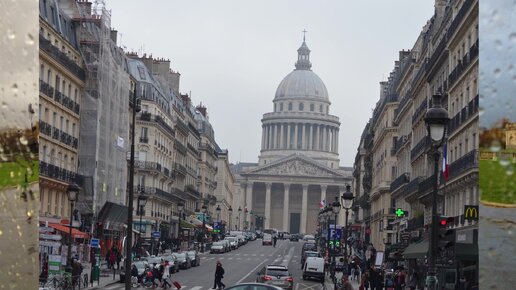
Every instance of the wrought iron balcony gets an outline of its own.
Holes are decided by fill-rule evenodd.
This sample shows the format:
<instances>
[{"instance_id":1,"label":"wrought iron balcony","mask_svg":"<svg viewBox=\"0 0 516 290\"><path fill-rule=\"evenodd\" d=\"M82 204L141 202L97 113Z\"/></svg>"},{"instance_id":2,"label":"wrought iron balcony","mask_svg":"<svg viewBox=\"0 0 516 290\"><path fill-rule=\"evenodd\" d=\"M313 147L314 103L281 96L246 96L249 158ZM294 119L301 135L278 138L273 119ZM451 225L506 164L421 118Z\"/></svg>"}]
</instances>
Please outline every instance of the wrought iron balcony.
<instances>
[{"instance_id":1,"label":"wrought iron balcony","mask_svg":"<svg viewBox=\"0 0 516 290\"><path fill-rule=\"evenodd\" d=\"M63 52L62 52L56 47L48 40L44 38L44 36L40 34L39 37L39 46L40 50L44 51L52 57L52 58L60 63L68 69L72 73L80 79L85 81L85 70L78 65L72 60Z\"/></svg>"},{"instance_id":2,"label":"wrought iron balcony","mask_svg":"<svg viewBox=\"0 0 516 290\"><path fill-rule=\"evenodd\" d=\"M61 131L55 127L52 127L52 138L58 140L59 140L60 135Z\"/></svg>"},{"instance_id":3,"label":"wrought iron balcony","mask_svg":"<svg viewBox=\"0 0 516 290\"><path fill-rule=\"evenodd\" d=\"M419 187L419 183L421 182L422 178L421 176L418 176L400 189L400 195L406 198L408 196L412 194L413 193L417 192Z\"/></svg>"},{"instance_id":4,"label":"wrought iron balcony","mask_svg":"<svg viewBox=\"0 0 516 290\"><path fill-rule=\"evenodd\" d=\"M411 151L411 160L413 160L426 150L425 149L429 147L431 143L431 142L428 136L426 136L422 138Z\"/></svg>"},{"instance_id":5,"label":"wrought iron balcony","mask_svg":"<svg viewBox=\"0 0 516 290\"><path fill-rule=\"evenodd\" d=\"M451 86L455 83L466 70L473 61L474 60L478 57L478 39L469 50L468 54L464 55L455 68L453 69L448 78L449 84Z\"/></svg>"},{"instance_id":6,"label":"wrought iron balcony","mask_svg":"<svg viewBox=\"0 0 516 290\"><path fill-rule=\"evenodd\" d=\"M418 188L418 197L420 197L433 190L436 182L436 178L435 175L431 175L433 176L428 177L420 182Z\"/></svg>"},{"instance_id":7,"label":"wrought iron balcony","mask_svg":"<svg viewBox=\"0 0 516 290\"><path fill-rule=\"evenodd\" d=\"M56 102L61 103L62 99L61 101L63 95L60 91L56 90L55 89L55 93L54 98Z\"/></svg>"},{"instance_id":8,"label":"wrought iron balcony","mask_svg":"<svg viewBox=\"0 0 516 290\"><path fill-rule=\"evenodd\" d=\"M155 162L145 161L135 160L135 162L134 164L136 168L144 170L151 170L160 171L161 166L157 163Z\"/></svg>"},{"instance_id":9,"label":"wrought iron balcony","mask_svg":"<svg viewBox=\"0 0 516 290\"><path fill-rule=\"evenodd\" d=\"M173 136L175 136L175 131L171 126L166 123L164 119L157 115L155 117L155 121L160 125Z\"/></svg>"},{"instance_id":10,"label":"wrought iron balcony","mask_svg":"<svg viewBox=\"0 0 516 290\"><path fill-rule=\"evenodd\" d=\"M425 111L426 113L427 105L427 100L425 99L419 106L415 111L412 117L412 122L413 124L416 123L416 119L417 120L422 116Z\"/></svg>"},{"instance_id":11,"label":"wrought iron balcony","mask_svg":"<svg viewBox=\"0 0 516 290\"><path fill-rule=\"evenodd\" d=\"M478 149L474 149L450 164L449 167L449 178L450 180L456 177L469 170L474 169L478 169L478 165L479 151Z\"/></svg>"},{"instance_id":12,"label":"wrought iron balcony","mask_svg":"<svg viewBox=\"0 0 516 290\"><path fill-rule=\"evenodd\" d=\"M471 118L476 117L478 112L479 106L479 97L478 94L475 98L470 101L466 107L465 107L452 118L451 118L449 123L448 126L448 134L452 134L453 133L465 123L469 121Z\"/></svg>"},{"instance_id":13,"label":"wrought iron balcony","mask_svg":"<svg viewBox=\"0 0 516 290\"><path fill-rule=\"evenodd\" d=\"M186 145L185 147L179 140L175 140L174 145L174 147L180 154L185 155L186 155L187 151Z\"/></svg>"},{"instance_id":14,"label":"wrought iron balcony","mask_svg":"<svg viewBox=\"0 0 516 290\"><path fill-rule=\"evenodd\" d=\"M40 174L44 176L52 178L69 183L75 182L76 180L76 173L59 167L42 161L40 163Z\"/></svg>"},{"instance_id":15,"label":"wrought iron balcony","mask_svg":"<svg viewBox=\"0 0 516 290\"><path fill-rule=\"evenodd\" d=\"M394 180L390 185L390 189L391 193L397 189L402 185L406 183L410 182L410 173L406 172L404 173L403 173Z\"/></svg>"},{"instance_id":16,"label":"wrought iron balcony","mask_svg":"<svg viewBox=\"0 0 516 290\"><path fill-rule=\"evenodd\" d=\"M44 93L44 94L50 98L53 98L54 94L54 88L47 83L42 80L40 80L40 92Z\"/></svg>"},{"instance_id":17,"label":"wrought iron balcony","mask_svg":"<svg viewBox=\"0 0 516 290\"><path fill-rule=\"evenodd\" d=\"M147 138L149 137L140 137L139 141L141 142L139 143L144 143L148 144L149 139Z\"/></svg>"},{"instance_id":18,"label":"wrought iron balcony","mask_svg":"<svg viewBox=\"0 0 516 290\"><path fill-rule=\"evenodd\" d=\"M175 171L183 175L184 176L188 175L187 174L187 172L186 167L181 164L180 164L176 162L175 165Z\"/></svg>"},{"instance_id":19,"label":"wrought iron balcony","mask_svg":"<svg viewBox=\"0 0 516 290\"><path fill-rule=\"evenodd\" d=\"M474 2L474 0L465 0L462 6L459 10L449 27L447 33L446 38L450 40L454 33L457 29L471 7Z\"/></svg>"},{"instance_id":20,"label":"wrought iron balcony","mask_svg":"<svg viewBox=\"0 0 516 290\"><path fill-rule=\"evenodd\" d=\"M48 136L51 136L52 132L52 126L49 124L45 122L40 120L40 131L43 135L44 134Z\"/></svg>"},{"instance_id":21,"label":"wrought iron balcony","mask_svg":"<svg viewBox=\"0 0 516 290\"><path fill-rule=\"evenodd\" d=\"M151 113L149 112L143 112L140 114L140 118L138 119L145 121L151 121Z\"/></svg>"},{"instance_id":22,"label":"wrought iron balcony","mask_svg":"<svg viewBox=\"0 0 516 290\"><path fill-rule=\"evenodd\" d=\"M440 41L438 45L434 51L428 63L429 68L431 68L436 62L440 57L446 46L446 44L447 40L445 36L443 36Z\"/></svg>"},{"instance_id":23,"label":"wrought iron balcony","mask_svg":"<svg viewBox=\"0 0 516 290\"><path fill-rule=\"evenodd\" d=\"M176 121L176 128L184 132L184 133L188 133L189 131L189 129L187 125L180 120L178 118Z\"/></svg>"}]
</instances>

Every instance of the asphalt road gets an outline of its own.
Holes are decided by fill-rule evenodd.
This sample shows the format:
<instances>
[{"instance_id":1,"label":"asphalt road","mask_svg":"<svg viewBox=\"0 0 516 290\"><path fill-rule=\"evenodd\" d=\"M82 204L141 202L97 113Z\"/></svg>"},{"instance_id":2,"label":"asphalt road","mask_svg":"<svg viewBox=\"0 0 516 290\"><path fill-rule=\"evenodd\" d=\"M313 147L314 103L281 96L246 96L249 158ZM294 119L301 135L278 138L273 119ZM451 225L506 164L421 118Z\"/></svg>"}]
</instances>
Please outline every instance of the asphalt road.
<instances>
[{"instance_id":1,"label":"asphalt road","mask_svg":"<svg viewBox=\"0 0 516 290\"><path fill-rule=\"evenodd\" d=\"M20 198L20 194L21 190L17 188L3 189L0 193L0 260L3 261L0 265L0 289L38 289L38 228L37 220L39 197L37 193L38 188L38 184L30 186L34 192L36 192L34 200L26 202ZM27 220L27 210L31 210L36 215L29 223Z\"/></svg>"},{"instance_id":2,"label":"asphalt road","mask_svg":"<svg viewBox=\"0 0 516 290\"><path fill-rule=\"evenodd\" d=\"M516 217L516 209L512 208L499 208L484 206L480 205L479 252L480 275L479 279L480 285L480 289L515 289L516 281Z\"/></svg>"},{"instance_id":3,"label":"asphalt road","mask_svg":"<svg viewBox=\"0 0 516 290\"><path fill-rule=\"evenodd\" d=\"M320 281L302 281L300 255L303 242L291 242L287 240L279 240L275 249L271 246L262 246L260 239L252 241L236 250L223 254L201 254L201 261L200 266L181 271L173 275L173 280L178 281L182 286L182 290L203 290L213 288L215 267L217 261L220 261L225 270L223 282L228 287L239 283L250 282L255 282L257 272L263 267L268 264L278 264L287 265L294 278L294 290L318 290L322 288ZM124 288L124 284L119 283L104 287L107 290Z\"/></svg>"}]
</instances>

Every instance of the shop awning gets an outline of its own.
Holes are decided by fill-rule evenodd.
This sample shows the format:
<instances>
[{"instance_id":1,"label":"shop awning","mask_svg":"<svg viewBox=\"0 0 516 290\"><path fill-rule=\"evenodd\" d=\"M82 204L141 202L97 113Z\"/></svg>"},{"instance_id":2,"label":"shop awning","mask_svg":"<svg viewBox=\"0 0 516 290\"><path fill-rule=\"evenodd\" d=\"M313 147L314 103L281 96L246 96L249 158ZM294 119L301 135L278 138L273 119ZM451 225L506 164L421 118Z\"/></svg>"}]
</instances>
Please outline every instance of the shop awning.
<instances>
[{"instance_id":1,"label":"shop awning","mask_svg":"<svg viewBox=\"0 0 516 290\"><path fill-rule=\"evenodd\" d=\"M423 258L425 257L427 253L429 248L429 244L428 240L424 240L424 241L417 243L413 243L408 246L403 253L403 257L406 259L412 259Z\"/></svg>"},{"instance_id":2,"label":"shop awning","mask_svg":"<svg viewBox=\"0 0 516 290\"><path fill-rule=\"evenodd\" d=\"M128 208L126 206L117 204L110 202L106 202L99 213L98 220L102 223L105 230L112 230L123 231L124 227L127 223L128 212Z\"/></svg>"},{"instance_id":3,"label":"shop awning","mask_svg":"<svg viewBox=\"0 0 516 290\"><path fill-rule=\"evenodd\" d=\"M196 226L184 220L181 220L181 228L193 228Z\"/></svg>"},{"instance_id":4,"label":"shop awning","mask_svg":"<svg viewBox=\"0 0 516 290\"><path fill-rule=\"evenodd\" d=\"M214 231L213 230L213 227L212 227L207 224L205 224L205 228L210 232Z\"/></svg>"},{"instance_id":5,"label":"shop awning","mask_svg":"<svg viewBox=\"0 0 516 290\"><path fill-rule=\"evenodd\" d=\"M62 224L49 223L48 226L65 233L69 235L70 229L68 226L60 225ZM89 235L76 229L72 228L72 237L75 238L80 238L87 239Z\"/></svg>"}]
</instances>

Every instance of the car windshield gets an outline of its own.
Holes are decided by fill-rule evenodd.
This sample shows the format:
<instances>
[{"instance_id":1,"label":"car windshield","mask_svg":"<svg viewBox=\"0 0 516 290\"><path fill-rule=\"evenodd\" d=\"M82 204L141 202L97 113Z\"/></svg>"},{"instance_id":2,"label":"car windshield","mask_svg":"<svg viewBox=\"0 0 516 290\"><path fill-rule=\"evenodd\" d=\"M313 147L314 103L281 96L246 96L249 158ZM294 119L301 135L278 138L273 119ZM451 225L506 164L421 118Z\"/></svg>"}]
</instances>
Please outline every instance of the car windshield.
<instances>
[{"instance_id":1,"label":"car windshield","mask_svg":"<svg viewBox=\"0 0 516 290\"><path fill-rule=\"evenodd\" d=\"M189 251L188 253L187 251L188 256L194 256L197 254L193 251Z\"/></svg>"},{"instance_id":2,"label":"car windshield","mask_svg":"<svg viewBox=\"0 0 516 290\"><path fill-rule=\"evenodd\" d=\"M269 276L277 277L278 276L288 276L288 270L284 269L268 269L267 274Z\"/></svg>"},{"instance_id":3,"label":"car windshield","mask_svg":"<svg viewBox=\"0 0 516 290\"><path fill-rule=\"evenodd\" d=\"M186 254L184 253L177 253L176 256L177 259L185 259L186 258Z\"/></svg>"},{"instance_id":4,"label":"car windshield","mask_svg":"<svg viewBox=\"0 0 516 290\"><path fill-rule=\"evenodd\" d=\"M170 255L171 256L165 256L162 258L166 261L174 261L174 257Z\"/></svg>"},{"instance_id":5,"label":"car windshield","mask_svg":"<svg viewBox=\"0 0 516 290\"><path fill-rule=\"evenodd\" d=\"M151 258L147 258L148 263L151 264L160 264L161 262L161 258L153 257Z\"/></svg>"},{"instance_id":6,"label":"car windshield","mask_svg":"<svg viewBox=\"0 0 516 290\"><path fill-rule=\"evenodd\" d=\"M212 248L214 246L222 246L225 244L222 242L215 242L212 244Z\"/></svg>"},{"instance_id":7,"label":"car windshield","mask_svg":"<svg viewBox=\"0 0 516 290\"><path fill-rule=\"evenodd\" d=\"M236 238L234 237L228 237L225 239L231 242L236 240Z\"/></svg>"},{"instance_id":8,"label":"car windshield","mask_svg":"<svg viewBox=\"0 0 516 290\"><path fill-rule=\"evenodd\" d=\"M320 256L318 252L306 252L306 256L309 257L318 257Z\"/></svg>"}]
</instances>

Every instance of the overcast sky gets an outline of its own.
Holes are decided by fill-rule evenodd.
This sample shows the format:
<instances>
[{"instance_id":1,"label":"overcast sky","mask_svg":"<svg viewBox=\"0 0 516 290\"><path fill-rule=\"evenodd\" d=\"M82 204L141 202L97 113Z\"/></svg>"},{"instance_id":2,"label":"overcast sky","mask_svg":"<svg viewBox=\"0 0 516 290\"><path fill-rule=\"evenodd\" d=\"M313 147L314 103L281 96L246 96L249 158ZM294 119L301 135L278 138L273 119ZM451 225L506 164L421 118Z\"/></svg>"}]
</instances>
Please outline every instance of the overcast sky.
<instances>
[{"instance_id":1,"label":"overcast sky","mask_svg":"<svg viewBox=\"0 0 516 290\"><path fill-rule=\"evenodd\" d=\"M379 82L386 79L393 68L400 50L412 48L422 28L434 13L434 0L320 1L292 0L230 1L143 1L107 0L107 8L112 12L112 26L120 32L118 44L132 51L138 51L171 60L172 69L181 73L180 92L191 93L194 104L202 103L207 106L210 121L214 128L217 143L223 148L228 148L231 162L257 162L261 143L261 119L263 114L272 111L272 102L277 87L283 78L294 69L298 49L302 42L302 30L307 29L306 42L311 51L312 70L321 77L327 88L331 102L330 113L339 117L341 122L339 144L341 166L352 166L362 132L379 97Z\"/></svg>"}]
</instances>

